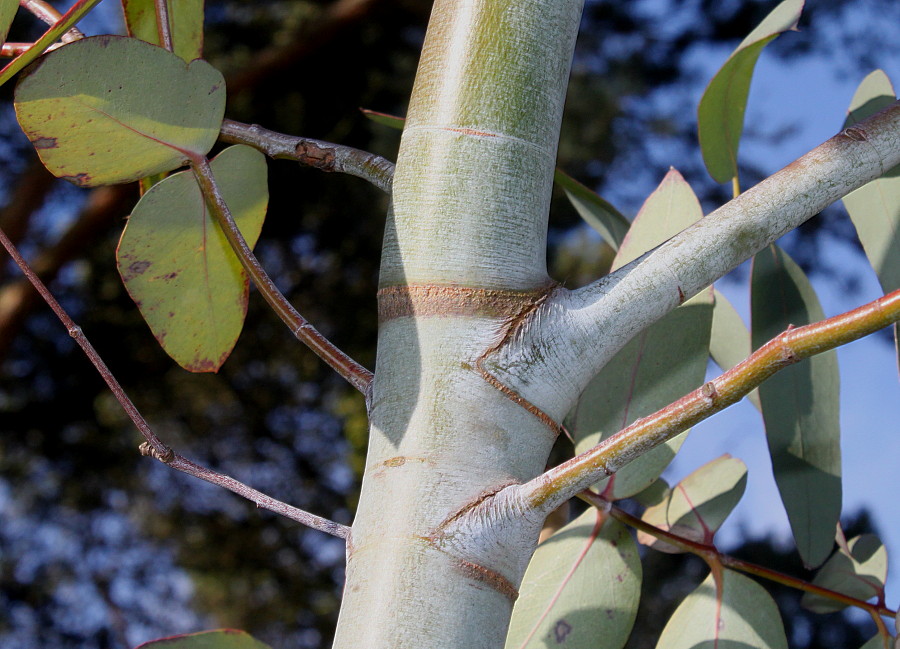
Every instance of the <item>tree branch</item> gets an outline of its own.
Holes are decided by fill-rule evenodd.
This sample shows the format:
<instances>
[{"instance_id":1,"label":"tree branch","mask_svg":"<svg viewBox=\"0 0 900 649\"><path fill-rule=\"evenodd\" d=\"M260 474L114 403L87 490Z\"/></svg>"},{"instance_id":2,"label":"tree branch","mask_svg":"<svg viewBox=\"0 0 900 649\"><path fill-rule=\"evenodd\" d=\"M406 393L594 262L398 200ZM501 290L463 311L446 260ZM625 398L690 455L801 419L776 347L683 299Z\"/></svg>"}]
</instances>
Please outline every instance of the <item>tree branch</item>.
<instances>
[{"instance_id":1,"label":"tree branch","mask_svg":"<svg viewBox=\"0 0 900 649\"><path fill-rule=\"evenodd\" d=\"M761 347L740 364L677 401L651 415L640 419L586 452L548 471L525 484L508 488L517 491L520 508L549 514L553 509L649 450L739 400L779 370L810 356L835 348L872 333L900 319L900 288L883 297L846 313L799 328L790 328Z\"/></svg>"},{"instance_id":2,"label":"tree branch","mask_svg":"<svg viewBox=\"0 0 900 649\"><path fill-rule=\"evenodd\" d=\"M380 156L350 147L307 138L287 135L268 130L257 125L249 125L225 119L221 128L220 139L225 142L248 145L254 147L273 159L289 159L328 172L344 173L365 179L386 193L390 194L394 170L394 164Z\"/></svg>"},{"instance_id":3,"label":"tree branch","mask_svg":"<svg viewBox=\"0 0 900 649\"><path fill-rule=\"evenodd\" d=\"M277 288L248 246L217 187L211 170L205 156L196 156L191 158L191 168L214 217L241 263L263 296L283 322L291 329L297 339L304 343L341 376L368 398L373 375L370 371L351 358L315 329L293 306Z\"/></svg>"},{"instance_id":4,"label":"tree branch","mask_svg":"<svg viewBox=\"0 0 900 649\"><path fill-rule=\"evenodd\" d=\"M666 242L627 265L581 289L573 291L559 291L541 314L516 342L499 351L492 360L499 366L492 372L509 387L556 418L562 418L593 376L635 335L790 230L804 222L831 203L885 173L900 162L900 102L896 102L883 111L841 132L772 176L754 186ZM520 359L532 357L537 360L523 364Z\"/></svg>"},{"instance_id":5,"label":"tree branch","mask_svg":"<svg viewBox=\"0 0 900 649\"><path fill-rule=\"evenodd\" d=\"M312 528L346 539L349 534L348 527L309 513L272 498L226 475L209 470L178 455L157 436L138 410L81 329L70 317L27 263L2 229L0 229L0 242L44 300L50 307L100 374L123 409L145 439L140 448L142 454L151 456L176 469L225 488L254 502L258 506L283 515Z\"/></svg>"}]
</instances>

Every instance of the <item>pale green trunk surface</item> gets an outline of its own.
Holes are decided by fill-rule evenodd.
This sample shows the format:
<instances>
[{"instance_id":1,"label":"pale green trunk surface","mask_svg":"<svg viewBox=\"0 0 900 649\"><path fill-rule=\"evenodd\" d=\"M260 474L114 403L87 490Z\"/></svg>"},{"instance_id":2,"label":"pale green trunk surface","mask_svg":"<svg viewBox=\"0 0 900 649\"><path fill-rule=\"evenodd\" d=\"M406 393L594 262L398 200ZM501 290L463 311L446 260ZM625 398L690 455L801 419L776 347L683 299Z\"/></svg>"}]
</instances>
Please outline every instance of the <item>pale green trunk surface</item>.
<instances>
[{"instance_id":1,"label":"pale green trunk surface","mask_svg":"<svg viewBox=\"0 0 900 649\"><path fill-rule=\"evenodd\" d=\"M557 431L486 379L478 361L504 338L515 318L553 287L545 272L546 221L563 100L582 1L439 0L434 7L398 160L382 265L378 358L371 404L370 444L361 498L348 548L347 583L334 647L379 649L502 648L517 589L543 522L535 517L484 517L447 530L444 521L506 485L524 482L542 472Z\"/></svg>"}]
</instances>

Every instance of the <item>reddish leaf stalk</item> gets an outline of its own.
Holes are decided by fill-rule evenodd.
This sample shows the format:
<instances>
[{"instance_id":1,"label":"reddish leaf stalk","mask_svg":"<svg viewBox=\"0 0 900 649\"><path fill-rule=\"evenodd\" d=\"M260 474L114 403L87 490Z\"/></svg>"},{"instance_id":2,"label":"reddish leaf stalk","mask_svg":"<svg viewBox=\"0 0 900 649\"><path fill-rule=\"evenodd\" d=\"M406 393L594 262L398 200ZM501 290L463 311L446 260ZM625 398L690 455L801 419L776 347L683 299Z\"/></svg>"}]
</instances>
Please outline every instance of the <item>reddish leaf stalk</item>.
<instances>
[{"instance_id":1,"label":"reddish leaf stalk","mask_svg":"<svg viewBox=\"0 0 900 649\"><path fill-rule=\"evenodd\" d=\"M653 536L685 551L695 554L709 564L713 563L800 590L808 592L865 610L878 619L882 616L895 616L896 612L888 608L881 602L873 604L836 591L818 586L801 579L721 553L715 546L696 542L655 526L622 510L592 491L587 490L579 494L579 498L602 510L608 510L611 517L622 523Z\"/></svg>"},{"instance_id":2,"label":"reddish leaf stalk","mask_svg":"<svg viewBox=\"0 0 900 649\"><path fill-rule=\"evenodd\" d=\"M79 0L49 29L27 50L0 70L0 85L6 82L54 44L60 38L74 26L78 21L98 4L101 0Z\"/></svg>"},{"instance_id":3,"label":"reddish leaf stalk","mask_svg":"<svg viewBox=\"0 0 900 649\"><path fill-rule=\"evenodd\" d=\"M48 25L53 26L62 19L62 14L43 0L20 0L20 6ZM84 34L78 29L73 27L60 38L65 43L84 38Z\"/></svg>"},{"instance_id":4,"label":"reddish leaf stalk","mask_svg":"<svg viewBox=\"0 0 900 649\"><path fill-rule=\"evenodd\" d=\"M43 282L30 267L3 230L0 228L0 242L10 255L26 277L57 316L100 374L115 397L146 441L140 446L141 454L151 456L176 469L227 489L253 502L259 507L267 509L313 528L341 538L347 538L350 528L314 515L272 498L226 475L209 470L178 455L156 435L80 328L57 301Z\"/></svg>"},{"instance_id":5,"label":"reddish leaf stalk","mask_svg":"<svg viewBox=\"0 0 900 649\"><path fill-rule=\"evenodd\" d=\"M778 371L807 357L830 350L872 333L900 319L900 289L881 298L841 315L798 328L790 328L764 345L735 367L682 398L651 415L638 420L588 451L550 470L518 488L524 501L523 506L540 511L550 511L599 480L610 475L636 457L736 402Z\"/></svg>"},{"instance_id":6,"label":"reddish leaf stalk","mask_svg":"<svg viewBox=\"0 0 900 649\"><path fill-rule=\"evenodd\" d=\"M226 142L251 146L257 149L273 159L289 159L324 171L349 174L366 180L390 195L394 169L394 164L380 156L350 147L307 138L287 135L268 130L257 125L249 125L226 119L221 126L220 139Z\"/></svg>"},{"instance_id":7,"label":"reddish leaf stalk","mask_svg":"<svg viewBox=\"0 0 900 649\"><path fill-rule=\"evenodd\" d=\"M297 339L305 344L340 375L368 398L373 375L370 371L351 358L322 335L297 311L277 288L248 246L218 188L205 156L193 156L191 160L191 167L212 214L223 231L233 250L263 296L283 322L291 329Z\"/></svg>"},{"instance_id":8,"label":"reddish leaf stalk","mask_svg":"<svg viewBox=\"0 0 900 649\"><path fill-rule=\"evenodd\" d=\"M168 3L168 0L154 0L156 14L157 30L161 45L170 52L174 52L174 48Z\"/></svg>"}]
</instances>

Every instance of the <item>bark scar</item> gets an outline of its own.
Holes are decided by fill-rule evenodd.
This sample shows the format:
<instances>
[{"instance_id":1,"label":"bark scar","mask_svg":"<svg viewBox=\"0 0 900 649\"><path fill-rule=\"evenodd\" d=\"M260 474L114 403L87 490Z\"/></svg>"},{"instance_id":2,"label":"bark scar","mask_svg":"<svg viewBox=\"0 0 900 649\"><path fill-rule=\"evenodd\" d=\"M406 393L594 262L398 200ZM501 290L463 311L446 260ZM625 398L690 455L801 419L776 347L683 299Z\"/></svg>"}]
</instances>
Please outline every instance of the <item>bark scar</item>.
<instances>
[{"instance_id":1,"label":"bark scar","mask_svg":"<svg viewBox=\"0 0 900 649\"><path fill-rule=\"evenodd\" d=\"M554 282L541 291L535 298L524 303L518 312L507 318L503 324L497 341L483 352L475 361L475 369L484 380L497 389L515 403L529 412L536 417L557 435L561 432L561 425L545 412L510 388L489 372L484 366L485 361L488 356L498 351L517 335L521 333L526 325L530 320L556 291L560 284Z\"/></svg>"}]
</instances>

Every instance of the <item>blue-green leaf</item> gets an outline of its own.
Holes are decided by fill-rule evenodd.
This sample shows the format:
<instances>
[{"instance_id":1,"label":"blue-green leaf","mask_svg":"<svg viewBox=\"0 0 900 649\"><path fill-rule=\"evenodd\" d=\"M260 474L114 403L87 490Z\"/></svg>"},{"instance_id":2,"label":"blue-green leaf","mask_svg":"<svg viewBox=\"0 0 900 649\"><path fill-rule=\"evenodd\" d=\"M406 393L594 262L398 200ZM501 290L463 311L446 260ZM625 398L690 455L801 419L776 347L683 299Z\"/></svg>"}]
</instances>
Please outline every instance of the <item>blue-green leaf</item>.
<instances>
[{"instance_id":1,"label":"blue-green leaf","mask_svg":"<svg viewBox=\"0 0 900 649\"><path fill-rule=\"evenodd\" d=\"M712 574L680 604L668 622L656 645L657 649L787 649L787 641L779 612L773 599L759 584L737 572L722 570L722 582L718 589Z\"/></svg>"},{"instance_id":2,"label":"blue-green leaf","mask_svg":"<svg viewBox=\"0 0 900 649\"><path fill-rule=\"evenodd\" d=\"M638 607L641 585L641 564L636 545L625 527L595 510L588 510L539 546L528 567L513 612L505 649L537 649L549 646L563 646L569 649L620 649L628 639Z\"/></svg>"},{"instance_id":3,"label":"blue-green leaf","mask_svg":"<svg viewBox=\"0 0 900 649\"><path fill-rule=\"evenodd\" d=\"M712 291L707 289L637 336L618 352L585 389L570 419L577 452L581 453L641 417L651 414L699 386L704 378L709 352L709 340L712 317ZM671 170L644 204L622 243L613 265L620 267L676 234L702 217L702 209L689 186L677 171ZM609 499L625 498L642 491L654 481L674 456L684 439L684 434L647 453L620 470L600 487Z\"/></svg>"},{"instance_id":4,"label":"blue-green leaf","mask_svg":"<svg viewBox=\"0 0 900 649\"><path fill-rule=\"evenodd\" d=\"M558 168L554 176L554 180L564 191L570 202L585 222L597 231L612 248L618 249L630 227L630 222L611 204L594 192Z\"/></svg>"},{"instance_id":5,"label":"blue-green leaf","mask_svg":"<svg viewBox=\"0 0 900 649\"><path fill-rule=\"evenodd\" d=\"M841 462L839 408L839 377L836 353L829 351L783 369L760 386L759 391L774 474L801 557L807 566L818 566L831 554L836 526L841 510ZM825 319L820 304L806 276L787 254L774 245L756 254L753 262L751 286L752 338L754 348L758 348L792 325L799 326Z\"/></svg>"}]
</instances>

